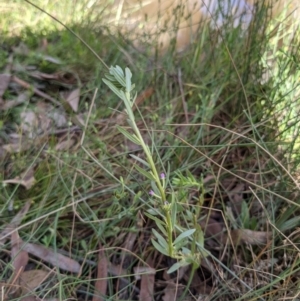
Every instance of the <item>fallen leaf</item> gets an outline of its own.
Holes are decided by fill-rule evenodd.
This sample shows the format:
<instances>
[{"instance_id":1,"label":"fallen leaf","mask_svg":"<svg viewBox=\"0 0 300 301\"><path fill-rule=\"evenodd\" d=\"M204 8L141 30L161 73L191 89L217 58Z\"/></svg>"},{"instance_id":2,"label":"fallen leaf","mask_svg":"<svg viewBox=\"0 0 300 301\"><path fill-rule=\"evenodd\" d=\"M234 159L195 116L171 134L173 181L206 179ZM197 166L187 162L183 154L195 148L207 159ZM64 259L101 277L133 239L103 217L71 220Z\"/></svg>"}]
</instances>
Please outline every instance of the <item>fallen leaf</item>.
<instances>
[{"instance_id":1,"label":"fallen leaf","mask_svg":"<svg viewBox=\"0 0 300 301\"><path fill-rule=\"evenodd\" d=\"M37 288L50 276L51 272L49 273L48 271L42 270L30 270L22 273L20 277L20 285L22 288L22 295L28 294L29 293L33 291Z\"/></svg>"},{"instance_id":2,"label":"fallen leaf","mask_svg":"<svg viewBox=\"0 0 300 301\"><path fill-rule=\"evenodd\" d=\"M55 146L55 150L58 151L63 151L71 149L76 143L77 142L76 138L72 138L66 137L66 140L64 140L60 142Z\"/></svg>"},{"instance_id":3,"label":"fallen leaf","mask_svg":"<svg viewBox=\"0 0 300 301\"><path fill-rule=\"evenodd\" d=\"M242 243L246 243L252 245L263 245L270 241L271 237L271 233L269 232L261 231L257 231L246 229L237 229L239 230L234 230L230 231L230 235L234 244L238 245Z\"/></svg>"},{"instance_id":4,"label":"fallen leaf","mask_svg":"<svg viewBox=\"0 0 300 301\"><path fill-rule=\"evenodd\" d=\"M70 92L61 93L62 98L64 99L66 103L72 110L72 111L76 113L78 111L78 107L80 98L80 89L78 88Z\"/></svg>"},{"instance_id":5,"label":"fallen leaf","mask_svg":"<svg viewBox=\"0 0 300 301\"><path fill-rule=\"evenodd\" d=\"M35 132L39 130L39 123L38 116L34 111L30 110L26 110L22 112L21 111L20 118L22 121L20 127L22 132L28 133L29 137L29 138L33 138L33 132Z\"/></svg>"},{"instance_id":6,"label":"fallen leaf","mask_svg":"<svg viewBox=\"0 0 300 301\"><path fill-rule=\"evenodd\" d=\"M164 291L164 295L162 299L164 301L172 301L177 300L177 295L176 284L171 282L169 282L165 288Z\"/></svg>"},{"instance_id":7,"label":"fallen leaf","mask_svg":"<svg viewBox=\"0 0 300 301\"><path fill-rule=\"evenodd\" d=\"M21 238L20 238L17 230L15 230L11 235L11 246L12 244L11 252L12 264L14 268L14 275L18 275L19 278L21 274L24 271L25 267L28 263L29 258L27 252L23 250L22 249L23 242Z\"/></svg>"},{"instance_id":8,"label":"fallen leaf","mask_svg":"<svg viewBox=\"0 0 300 301\"><path fill-rule=\"evenodd\" d=\"M141 276L146 275L144 274L149 275L154 275L156 274L156 270L155 269L150 267L137 266L133 268L134 272L134 276L137 281L141 279Z\"/></svg>"},{"instance_id":9,"label":"fallen leaf","mask_svg":"<svg viewBox=\"0 0 300 301\"><path fill-rule=\"evenodd\" d=\"M230 230L228 233L224 232L225 227L224 223L216 220L210 216L208 221L201 221L200 224L205 234L205 239L207 244L211 247L219 247L220 245L224 245L228 243L234 245L234 246L242 244L240 243L245 243L253 245L260 245L265 244L271 239L271 235L269 232L261 231L257 231L246 229L242 229Z\"/></svg>"},{"instance_id":10,"label":"fallen leaf","mask_svg":"<svg viewBox=\"0 0 300 301\"><path fill-rule=\"evenodd\" d=\"M98 258L97 273L97 279L95 284L95 288L94 295L92 301L104 301L107 299L104 297L106 294L107 287L108 267L108 261L106 257L103 249L100 243L99 246Z\"/></svg>"},{"instance_id":11,"label":"fallen leaf","mask_svg":"<svg viewBox=\"0 0 300 301\"><path fill-rule=\"evenodd\" d=\"M66 271L68 271L74 273L79 273L80 271L80 264L76 261L70 258L56 252L52 250L45 248L44 246L30 243L27 243L23 245L23 249L29 253L43 260L44 261L49 263Z\"/></svg>"},{"instance_id":12,"label":"fallen leaf","mask_svg":"<svg viewBox=\"0 0 300 301\"><path fill-rule=\"evenodd\" d=\"M140 288L139 301L152 301L154 298L154 290L155 276L156 272L154 268L148 267L135 267L134 269L135 275L138 274L142 274L141 277L141 283ZM151 260L146 261L150 266L153 264Z\"/></svg>"},{"instance_id":13,"label":"fallen leaf","mask_svg":"<svg viewBox=\"0 0 300 301\"><path fill-rule=\"evenodd\" d=\"M27 190L28 190L34 185L36 181L34 177L34 168L32 167L28 170L27 170L20 175L13 179L5 180L4 179L3 183L8 184L18 184L23 186Z\"/></svg>"}]
</instances>

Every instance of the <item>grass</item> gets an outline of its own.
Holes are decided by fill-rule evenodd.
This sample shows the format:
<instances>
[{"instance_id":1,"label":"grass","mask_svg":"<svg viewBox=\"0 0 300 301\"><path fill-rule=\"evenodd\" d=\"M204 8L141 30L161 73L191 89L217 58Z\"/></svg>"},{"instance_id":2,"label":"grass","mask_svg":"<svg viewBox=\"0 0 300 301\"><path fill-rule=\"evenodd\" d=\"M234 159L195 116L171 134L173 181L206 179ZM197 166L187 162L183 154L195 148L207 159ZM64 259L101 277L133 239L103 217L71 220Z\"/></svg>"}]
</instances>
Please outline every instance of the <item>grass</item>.
<instances>
[{"instance_id":1,"label":"grass","mask_svg":"<svg viewBox=\"0 0 300 301\"><path fill-rule=\"evenodd\" d=\"M173 240L185 229L196 229L197 236L186 242L196 265L188 266L184 277L175 272L170 275L179 290L176 300L198 299L203 293L211 300L265 300L296 299L299 290L298 271L299 212L297 172L299 164L298 135L299 125L297 112L299 76L298 45L297 35L278 50L275 46L282 36L269 37L274 24L264 16L264 7L259 8L255 15L255 22L245 31L240 27L233 27L230 18L221 30L204 25L196 40L184 54L178 55L171 50L162 57L149 56L139 52L121 35L106 35L97 26L95 5L92 14L80 11L81 4L79 0L73 8L59 2L42 7L63 21L91 47L108 66L128 66L133 74L132 81L138 96L148 89L149 97L142 100L134 114L136 123L150 151L157 170L167 175L166 195L174 198L177 212ZM94 291L99 243L104 247L106 257L113 266L121 265L127 276L111 270L107 278L107 300L137 300L140 283L135 277L134 267L149 264L156 270L154 295L157 301L162 299L167 279L164 273L178 260L164 255L150 242L155 237L152 228L162 234L161 229L149 215L156 213L156 217L164 221L164 208L148 193L154 187L144 174L135 168L136 161L129 154L145 159L141 148L128 141L116 127L117 123L132 134L128 123L116 120L125 107L121 101L103 84L102 79L108 71L77 38L54 21L24 2L15 1L11 4L16 15L8 14L1 21L6 34L1 37L1 57L7 57L7 50L21 41L30 49L29 55L14 54L14 65L35 66L37 70L50 73L58 71L68 72L78 80L72 87L79 86L81 95L79 111L87 123L75 131L70 130L63 134L46 134L39 143L23 135L31 146L28 150L1 155L1 181L14 178L27 169L34 168L35 185L27 190L20 185L2 184L0 196L1 229L9 222L28 199L32 206L19 227L19 235L25 242L38 243L75 259L83 266L80 276L57 269L36 294L41 297L65 299L91 300ZM28 103L1 112L2 124L0 131L2 145L11 143L11 134L19 132L21 123L20 112L27 108L33 109L40 100L36 96ZM1 282L9 280L13 272L13 262L8 253L12 244L7 241L0 256ZM47 54L62 61L61 65L50 63L41 55L40 45L43 38L47 39ZM261 231L262 242L251 244L250 238L238 230ZM50 270L54 267L32 256L30 261L34 268ZM40 82L31 77L27 71L12 71L19 77L35 85ZM55 147L59 142L75 139L75 144L60 152ZM55 98L63 87L53 88L52 84L42 88ZM4 99L16 99L20 90L7 89ZM231 234L228 241L214 229L214 225ZM21 28L18 11L24 12L27 27ZM204 234L204 253L198 250L202 230ZM261 81L266 70L273 74L269 79ZM74 113L67 112L69 124ZM10 300L21 299L17 295Z\"/></svg>"}]
</instances>

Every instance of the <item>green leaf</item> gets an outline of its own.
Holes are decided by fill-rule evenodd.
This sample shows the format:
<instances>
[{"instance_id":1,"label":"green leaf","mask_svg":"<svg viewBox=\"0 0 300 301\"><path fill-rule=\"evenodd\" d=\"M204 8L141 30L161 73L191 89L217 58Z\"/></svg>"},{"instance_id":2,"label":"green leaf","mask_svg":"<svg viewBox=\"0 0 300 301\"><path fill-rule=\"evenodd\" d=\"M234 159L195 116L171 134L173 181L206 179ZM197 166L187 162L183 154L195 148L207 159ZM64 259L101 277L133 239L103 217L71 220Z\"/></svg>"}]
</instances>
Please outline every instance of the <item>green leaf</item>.
<instances>
[{"instance_id":1,"label":"green leaf","mask_svg":"<svg viewBox=\"0 0 300 301\"><path fill-rule=\"evenodd\" d=\"M191 255L191 250L185 247L184 248L183 246L181 250L183 254L187 256Z\"/></svg>"},{"instance_id":2,"label":"green leaf","mask_svg":"<svg viewBox=\"0 0 300 301\"><path fill-rule=\"evenodd\" d=\"M144 160L132 154L130 154L130 158L131 156L132 158L146 166L148 168L150 168L149 164Z\"/></svg>"},{"instance_id":3,"label":"green leaf","mask_svg":"<svg viewBox=\"0 0 300 301\"><path fill-rule=\"evenodd\" d=\"M182 233L177 237L173 243L175 245L177 244L185 238L190 236L197 230L195 229L190 229L188 230L187 230Z\"/></svg>"},{"instance_id":4,"label":"green leaf","mask_svg":"<svg viewBox=\"0 0 300 301\"><path fill-rule=\"evenodd\" d=\"M184 261L180 261L172 265L170 269L167 272L167 274L169 274L176 271L177 270L182 267L189 265L191 263Z\"/></svg>"},{"instance_id":5,"label":"green leaf","mask_svg":"<svg viewBox=\"0 0 300 301\"><path fill-rule=\"evenodd\" d=\"M165 228L163 227L166 226L166 223L157 218L149 213L144 213L147 217L155 221L156 225L161 231L165 236L167 236L167 232Z\"/></svg>"},{"instance_id":6,"label":"green leaf","mask_svg":"<svg viewBox=\"0 0 300 301\"><path fill-rule=\"evenodd\" d=\"M160 223L164 225L166 225L165 222L155 217L154 215L156 215L159 213L157 212L156 211L152 209L148 209L147 212L144 213L145 215L156 222Z\"/></svg>"},{"instance_id":7,"label":"green leaf","mask_svg":"<svg viewBox=\"0 0 300 301\"><path fill-rule=\"evenodd\" d=\"M160 234L154 229L152 229L152 231L155 236L158 240L159 244L166 249L168 249L168 244L164 238L163 238L161 234Z\"/></svg>"},{"instance_id":8,"label":"green leaf","mask_svg":"<svg viewBox=\"0 0 300 301\"><path fill-rule=\"evenodd\" d=\"M103 78L102 81L115 93L118 97L124 101L124 92L118 89L109 81L108 80Z\"/></svg>"},{"instance_id":9,"label":"green leaf","mask_svg":"<svg viewBox=\"0 0 300 301\"><path fill-rule=\"evenodd\" d=\"M131 80L132 74L129 68L126 67L125 70L125 74L126 86L126 90L127 92L131 92Z\"/></svg>"},{"instance_id":10,"label":"green leaf","mask_svg":"<svg viewBox=\"0 0 300 301\"><path fill-rule=\"evenodd\" d=\"M123 70L120 66L116 65L116 67L114 69L115 73L116 73L120 76L124 78L125 76Z\"/></svg>"},{"instance_id":11,"label":"green leaf","mask_svg":"<svg viewBox=\"0 0 300 301\"><path fill-rule=\"evenodd\" d=\"M112 69L112 73L115 78L124 88L126 87L126 83L124 77L124 73L121 67L117 66L114 68L115 67L111 67Z\"/></svg>"},{"instance_id":12,"label":"green leaf","mask_svg":"<svg viewBox=\"0 0 300 301\"><path fill-rule=\"evenodd\" d=\"M137 165L135 165L135 168L142 174L147 178L152 181L156 180L155 179L153 175L149 172L148 172L142 168Z\"/></svg>"},{"instance_id":13,"label":"green leaf","mask_svg":"<svg viewBox=\"0 0 300 301\"><path fill-rule=\"evenodd\" d=\"M202 246L200 247L204 248L204 234L200 225L198 224L196 224L196 231L195 235L197 242Z\"/></svg>"},{"instance_id":14,"label":"green leaf","mask_svg":"<svg viewBox=\"0 0 300 301\"><path fill-rule=\"evenodd\" d=\"M140 145L140 141L136 138L136 136L131 135L128 131L119 126L117 126L117 128L120 132L121 133L127 138L134 143L138 145Z\"/></svg>"},{"instance_id":15,"label":"green leaf","mask_svg":"<svg viewBox=\"0 0 300 301\"><path fill-rule=\"evenodd\" d=\"M157 226L164 235L167 236L167 231L166 230L161 223L157 223L156 221L156 224Z\"/></svg>"},{"instance_id":16,"label":"green leaf","mask_svg":"<svg viewBox=\"0 0 300 301\"><path fill-rule=\"evenodd\" d=\"M154 181L151 181L151 187L155 194L160 195L160 192L158 188L157 189L156 181L152 180Z\"/></svg>"},{"instance_id":17,"label":"green leaf","mask_svg":"<svg viewBox=\"0 0 300 301\"><path fill-rule=\"evenodd\" d=\"M169 256L169 252L168 254L167 249L165 249L160 245L153 239L151 239L151 241L154 247L161 253L167 256Z\"/></svg>"},{"instance_id":18,"label":"green leaf","mask_svg":"<svg viewBox=\"0 0 300 301\"><path fill-rule=\"evenodd\" d=\"M279 229L283 232L288 230L291 229L298 227L299 227L300 221L300 217L298 216L294 216L296 217L293 217L287 220L283 223L281 224Z\"/></svg>"},{"instance_id":19,"label":"green leaf","mask_svg":"<svg viewBox=\"0 0 300 301\"><path fill-rule=\"evenodd\" d=\"M159 214L159 212L154 209L148 209L146 214L145 212L145 214L150 218L151 218L151 216L154 216ZM147 215L147 214L152 215L150 216Z\"/></svg>"}]
</instances>

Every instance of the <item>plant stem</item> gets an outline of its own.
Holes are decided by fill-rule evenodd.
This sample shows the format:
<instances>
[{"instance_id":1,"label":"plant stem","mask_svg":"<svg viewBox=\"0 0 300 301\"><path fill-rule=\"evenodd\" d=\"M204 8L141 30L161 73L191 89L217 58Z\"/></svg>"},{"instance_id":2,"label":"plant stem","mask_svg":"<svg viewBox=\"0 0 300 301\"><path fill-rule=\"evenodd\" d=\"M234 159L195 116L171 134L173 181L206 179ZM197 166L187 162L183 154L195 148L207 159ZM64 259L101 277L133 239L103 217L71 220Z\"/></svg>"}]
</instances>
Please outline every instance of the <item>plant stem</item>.
<instances>
[{"instance_id":1,"label":"plant stem","mask_svg":"<svg viewBox=\"0 0 300 301\"><path fill-rule=\"evenodd\" d=\"M132 121L133 129L140 142L143 149L146 155L147 161L149 164L154 177L161 196L161 206L163 207L165 206L166 198L165 192L163 186L161 182L151 154L148 146L146 145L140 132L133 119ZM173 258L173 239L172 232L173 232L170 212L169 208L165 210L166 216L166 222L167 226L168 238L169 256Z\"/></svg>"}]
</instances>

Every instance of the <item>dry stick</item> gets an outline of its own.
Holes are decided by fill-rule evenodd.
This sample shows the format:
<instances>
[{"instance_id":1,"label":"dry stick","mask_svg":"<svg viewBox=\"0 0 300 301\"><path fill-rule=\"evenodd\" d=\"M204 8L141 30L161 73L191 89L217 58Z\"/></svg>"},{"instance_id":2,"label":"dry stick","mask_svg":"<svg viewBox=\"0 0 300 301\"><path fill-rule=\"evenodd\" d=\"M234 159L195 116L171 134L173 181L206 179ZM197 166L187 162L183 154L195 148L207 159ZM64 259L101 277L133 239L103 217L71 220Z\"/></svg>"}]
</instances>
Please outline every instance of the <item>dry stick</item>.
<instances>
[{"instance_id":1,"label":"dry stick","mask_svg":"<svg viewBox=\"0 0 300 301\"><path fill-rule=\"evenodd\" d=\"M15 76L12 76L12 81L13 81L26 89L32 90L35 94L40 96L47 100L48 100L57 106L62 106L62 104L56 100L45 93L34 87L28 83L22 80Z\"/></svg>"}]
</instances>

